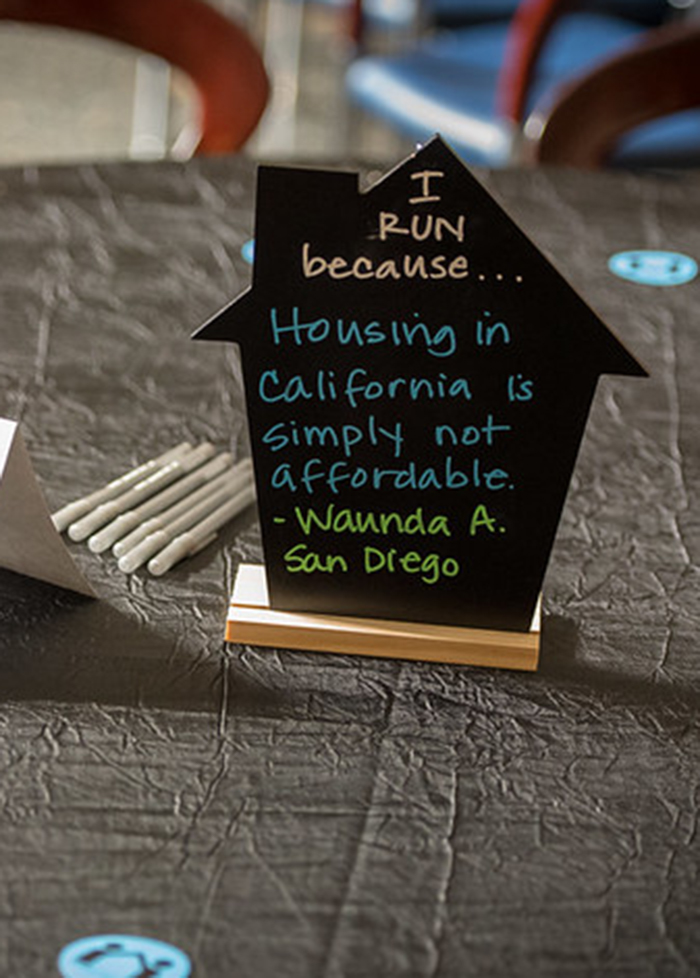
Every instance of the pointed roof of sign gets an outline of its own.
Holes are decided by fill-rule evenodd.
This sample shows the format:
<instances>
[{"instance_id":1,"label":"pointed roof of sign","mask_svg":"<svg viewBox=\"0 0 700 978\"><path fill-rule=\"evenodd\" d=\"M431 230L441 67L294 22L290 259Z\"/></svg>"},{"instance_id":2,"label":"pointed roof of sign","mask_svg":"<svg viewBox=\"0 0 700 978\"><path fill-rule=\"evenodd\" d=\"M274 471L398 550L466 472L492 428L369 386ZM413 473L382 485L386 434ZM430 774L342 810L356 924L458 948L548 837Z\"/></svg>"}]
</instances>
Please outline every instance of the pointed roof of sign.
<instances>
[{"instance_id":1,"label":"pointed roof of sign","mask_svg":"<svg viewBox=\"0 0 700 978\"><path fill-rule=\"evenodd\" d=\"M381 210L400 210L417 185L409 183L418 163L423 171L438 171L458 207L468 215L470 265L477 269L494 263L495 256L514 256L528 271L528 278L537 282L537 292L547 310L547 329L566 330L566 342L582 367L594 373L646 376L646 371L438 135L362 193L356 173L270 166L259 167L255 235L256 244L252 286L216 314L193 335L195 339L234 341L244 346L255 345L260 331L254 328L257 313L269 305L271 295L319 288L318 283L303 280L300 269L302 244L309 241L322 255L359 254L360 244L387 249L391 244L376 241L376 214ZM354 288L402 289L402 283L390 280L379 283L354 282ZM437 291L446 284L443 280L410 284L411 288L425 287ZM450 289L470 287L467 282L449 283ZM556 324L550 314L556 308ZM347 283L332 282L339 288Z\"/></svg>"}]
</instances>

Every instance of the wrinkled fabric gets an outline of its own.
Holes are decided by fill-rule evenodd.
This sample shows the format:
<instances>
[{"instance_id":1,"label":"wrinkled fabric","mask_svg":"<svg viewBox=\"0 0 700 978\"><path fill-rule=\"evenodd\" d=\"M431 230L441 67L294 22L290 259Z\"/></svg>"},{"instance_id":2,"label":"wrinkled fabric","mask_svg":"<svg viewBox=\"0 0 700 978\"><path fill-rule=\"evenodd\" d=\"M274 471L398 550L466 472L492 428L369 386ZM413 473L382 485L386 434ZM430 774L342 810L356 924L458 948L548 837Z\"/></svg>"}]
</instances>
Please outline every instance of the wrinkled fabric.
<instances>
[{"instance_id":1,"label":"wrinkled fabric","mask_svg":"<svg viewBox=\"0 0 700 978\"><path fill-rule=\"evenodd\" d=\"M229 526L215 544L160 579L120 574L113 559L70 545L101 599L94 603L11 574L0 572L0 975L47 978L64 943L92 933L139 933L177 944L193 958L196 978L469 978L692 975L700 971L698 798L700 794L700 663L698 655L700 509L698 281L665 290L621 281L606 270L610 254L633 248L664 248L700 257L698 180L538 172L484 175L490 189L652 374L649 380L602 379L546 578L541 667L533 674L223 645L222 636L229 593L239 561L262 559L259 532L253 511ZM236 348L190 342L189 334L250 282L240 248L252 236L254 167L242 159L203 162L0 171L0 414L19 420L38 475L54 509L181 440L210 439L239 455L248 451L243 397Z\"/></svg>"}]
</instances>

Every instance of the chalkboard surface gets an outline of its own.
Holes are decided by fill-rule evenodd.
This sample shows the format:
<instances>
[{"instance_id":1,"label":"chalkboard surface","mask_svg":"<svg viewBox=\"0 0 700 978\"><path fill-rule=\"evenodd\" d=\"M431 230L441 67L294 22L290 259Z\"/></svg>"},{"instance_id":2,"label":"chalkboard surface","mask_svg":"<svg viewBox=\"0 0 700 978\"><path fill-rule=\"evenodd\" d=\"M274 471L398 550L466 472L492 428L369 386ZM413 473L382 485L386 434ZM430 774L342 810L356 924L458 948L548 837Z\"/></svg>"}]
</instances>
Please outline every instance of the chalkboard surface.
<instances>
[{"instance_id":1,"label":"chalkboard surface","mask_svg":"<svg viewBox=\"0 0 700 978\"><path fill-rule=\"evenodd\" d=\"M259 168L253 286L199 330L196 338L236 341L241 346L270 598L273 608L517 630L528 630L599 374L645 375L643 369L438 137L362 194L355 174L277 167Z\"/></svg>"}]
</instances>

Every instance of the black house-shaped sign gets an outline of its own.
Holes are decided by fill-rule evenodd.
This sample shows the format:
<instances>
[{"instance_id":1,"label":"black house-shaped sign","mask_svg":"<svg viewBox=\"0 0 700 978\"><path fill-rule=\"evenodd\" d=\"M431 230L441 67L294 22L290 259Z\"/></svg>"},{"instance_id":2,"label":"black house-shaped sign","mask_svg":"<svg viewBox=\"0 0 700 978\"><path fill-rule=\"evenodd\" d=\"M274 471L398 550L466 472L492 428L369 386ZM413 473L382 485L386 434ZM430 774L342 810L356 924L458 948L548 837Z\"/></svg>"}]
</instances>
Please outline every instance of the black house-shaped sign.
<instances>
[{"instance_id":1,"label":"black house-shaped sign","mask_svg":"<svg viewBox=\"0 0 700 978\"><path fill-rule=\"evenodd\" d=\"M273 608L525 631L529 629L598 377L603 373L643 376L644 370L438 137L362 194L356 174L275 167L259 168L253 286L199 330L197 339L236 341L241 346L269 590Z\"/></svg>"}]
</instances>

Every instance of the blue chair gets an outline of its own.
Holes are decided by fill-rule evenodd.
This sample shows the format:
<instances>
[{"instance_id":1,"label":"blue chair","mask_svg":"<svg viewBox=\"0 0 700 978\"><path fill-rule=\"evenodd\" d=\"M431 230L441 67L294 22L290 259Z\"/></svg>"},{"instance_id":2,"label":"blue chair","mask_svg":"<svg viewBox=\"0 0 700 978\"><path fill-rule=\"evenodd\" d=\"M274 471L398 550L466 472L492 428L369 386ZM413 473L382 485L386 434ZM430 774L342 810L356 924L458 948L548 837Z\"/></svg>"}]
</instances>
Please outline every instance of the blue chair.
<instances>
[{"instance_id":1,"label":"blue chair","mask_svg":"<svg viewBox=\"0 0 700 978\"><path fill-rule=\"evenodd\" d=\"M455 27L498 19L509 19L513 16L518 5L518 0L427 0L427 6L430 18L437 25ZM610 14L651 26L660 24L666 17L669 9L666 0L594 0L586 7L594 12Z\"/></svg>"},{"instance_id":2,"label":"blue chair","mask_svg":"<svg viewBox=\"0 0 700 978\"><path fill-rule=\"evenodd\" d=\"M409 26L419 17L419 8L422 19L434 26L455 28L502 20L511 20L518 6L518 0L361 0L362 15L370 27L384 30ZM659 26L670 12L667 0L592 0L586 6L591 11L620 17L649 26Z\"/></svg>"},{"instance_id":3,"label":"blue chair","mask_svg":"<svg viewBox=\"0 0 700 978\"><path fill-rule=\"evenodd\" d=\"M535 162L591 169L614 165L622 159L629 166L700 167L700 24L688 22L668 26L649 32L635 45L569 84L545 105L538 105L524 126L524 155Z\"/></svg>"},{"instance_id":4,"label":"blue chair","mask_svg":"<svg viewBox=\"0 0 700 978\"><path fill-rule=\"evenodd\" d=\"M405 137L422 143L437 131L469 164L501 166L513 161L522 121L538 101L548 92L637 40L646 28L621 18L586 12L560 15L565 0L524 0L511 22L485 24L439 34L396 55L359 57L350 67L345 80L350 99Z\"/></svg>"}]
</instances>

